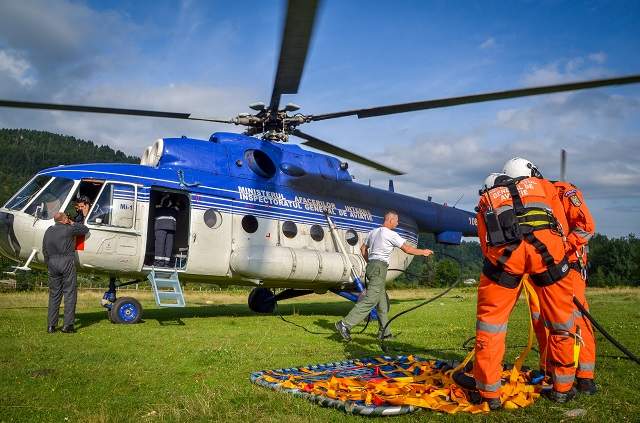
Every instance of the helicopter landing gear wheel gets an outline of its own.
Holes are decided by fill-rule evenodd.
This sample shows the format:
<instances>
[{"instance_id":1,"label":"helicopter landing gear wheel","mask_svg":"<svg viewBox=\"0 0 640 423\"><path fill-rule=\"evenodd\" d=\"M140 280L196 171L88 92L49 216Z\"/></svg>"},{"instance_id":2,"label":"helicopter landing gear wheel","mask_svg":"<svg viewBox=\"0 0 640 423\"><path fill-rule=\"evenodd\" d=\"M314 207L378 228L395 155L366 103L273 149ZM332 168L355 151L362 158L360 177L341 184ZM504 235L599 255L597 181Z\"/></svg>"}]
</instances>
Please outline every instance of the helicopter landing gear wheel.
<instances>
[{"instance_id":1,"label":"helicopter landing gear wheel","mask_svg":"<svg viewBox=\"0 0 640 423\"><path fill-rule=\"evenodd\" d=\"M261 287L256 287L250 292L248 299L248 305L251 310L257 313L272 313L275 309L277 303L274 294L270 289Z\"/></svg>"},{"instance_id":2,"label":"helicopter landing gear wheel","mask_svg":"<svg viewBox=\"0 0 640 423\"><path fill-rule=\"evenodd\" d=\"M122 324L132 324L139 323L141 319L143 310L139 301L131 297L123 297L117 299L113 304L109 312L109 318L113 323Z\"/></svg>"}]
</instances>

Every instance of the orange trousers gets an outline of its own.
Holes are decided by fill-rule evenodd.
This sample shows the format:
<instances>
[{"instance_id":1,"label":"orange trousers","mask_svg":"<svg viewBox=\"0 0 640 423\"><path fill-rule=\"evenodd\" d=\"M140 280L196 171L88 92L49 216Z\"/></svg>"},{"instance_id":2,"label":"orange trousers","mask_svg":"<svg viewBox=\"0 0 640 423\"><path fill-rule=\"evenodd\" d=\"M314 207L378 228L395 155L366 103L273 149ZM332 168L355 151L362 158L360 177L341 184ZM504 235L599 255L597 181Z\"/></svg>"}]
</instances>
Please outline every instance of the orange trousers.
<instances>
[{"instance_id":1,"label":"orange trousers","mask_svg":"<svg viewBox=\"0 0 640 423\"><path fill-rule=\"evenodd\" d=\"M576 373L577 377L582 378L593 379L594 377L596 350L595 340L593 328L590 321L578 310L575 310L576 326L580 328L580 332L583 342L580 350L578 367ZM547 358L547 348L548 328L545 326L544 321L541 317L539 304L531 300L529 305L531 311L533 324L537 339L540 353L540 369L544 369L548 372L552 372L552 364ZM575 283L574 290L574 295L586 310L590 310L585 295L586 284L577 271L572 269L570 272L579 275L573 279Z\"/></svg>"},{"instance_id":2,"label":"orange trousers","mask_svg":"<svg viewBox=\"0 0 640 423\"><path fill-rule=\"evenodd\" d=\"M475 354L473 373L480 394L485 398L496 398L500 396L502 366L505 350L505 341L509 316L519 297L520 289L503 287L481 273L478 291ZM540 302L540 314L550 331L546 345L547 359L553 364L552 376L554 389L559 392L566 392L573 386L575 375L573 352L575 339L569 335L575 333L575 306L572 301L576 284L577 272L570 271L564 278L551 285L541 287L532 283ZM527 242L522 242L513 252L504 266L505 270L514 275L535 274L545 271L546 267L541 257L534 247ZM564 248L561 242L546 242L547 248L558 263L564 254ZM501 252L489 249L488 258L498 256Z\"/></svg>"}]
</instances>

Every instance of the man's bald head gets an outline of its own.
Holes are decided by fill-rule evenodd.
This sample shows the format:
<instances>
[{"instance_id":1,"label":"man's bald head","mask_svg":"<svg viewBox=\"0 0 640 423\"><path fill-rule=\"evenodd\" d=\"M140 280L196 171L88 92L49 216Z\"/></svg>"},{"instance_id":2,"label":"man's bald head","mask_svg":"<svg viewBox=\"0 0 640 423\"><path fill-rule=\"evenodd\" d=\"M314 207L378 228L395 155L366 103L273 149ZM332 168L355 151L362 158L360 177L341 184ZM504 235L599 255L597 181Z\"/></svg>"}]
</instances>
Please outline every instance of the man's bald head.
<instances>
[{"instance_id":1,"label":"man's bald head","mask_svg":"<svg viewBox=\"0 0 640 423\"><path fill-rule=\"evenodd\" d=\"M66 214L62 212L58 212L54 214L54 221L57 223L67 223L68 218Z\"/></svg>"}]
</instances>

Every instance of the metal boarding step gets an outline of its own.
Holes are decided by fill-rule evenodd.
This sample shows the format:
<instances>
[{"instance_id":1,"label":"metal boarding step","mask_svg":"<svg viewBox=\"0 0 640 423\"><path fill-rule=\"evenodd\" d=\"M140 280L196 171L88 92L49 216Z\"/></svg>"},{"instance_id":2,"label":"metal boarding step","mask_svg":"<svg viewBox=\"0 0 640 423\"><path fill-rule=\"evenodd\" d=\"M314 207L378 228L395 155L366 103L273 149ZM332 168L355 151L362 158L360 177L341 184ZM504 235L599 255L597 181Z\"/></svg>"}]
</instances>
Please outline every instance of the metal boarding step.
<instances>
[{"instance_id":1,"label":"metal boarding step","mask_svg":"<svg viewBox=\"0 0 640 423\"><path fill-rule=\"evenodd\" d=\"M173 270L166 270L166 271L154 269L153 268L147 277L151 284L156 304L161 307L185 307L185 302L183 293L177 271Z\"/></svg>"}]
</instances>

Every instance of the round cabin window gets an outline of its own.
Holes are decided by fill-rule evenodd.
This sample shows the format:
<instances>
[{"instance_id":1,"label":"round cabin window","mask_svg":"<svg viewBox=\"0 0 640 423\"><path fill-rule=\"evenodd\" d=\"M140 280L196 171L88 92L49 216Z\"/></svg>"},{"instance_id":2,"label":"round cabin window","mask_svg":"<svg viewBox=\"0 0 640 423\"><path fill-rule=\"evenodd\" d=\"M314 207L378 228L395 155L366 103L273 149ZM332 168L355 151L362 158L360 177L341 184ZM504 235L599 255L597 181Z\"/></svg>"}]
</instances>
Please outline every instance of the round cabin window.
<instances>
[{"instance_id":1,"label":"round cabin window","mask_svg":"<svg viewBox=\"0 0 640 423\"><path fill-rule=\"evenodd\" d=\"M265 178L270 178L274 176L276 172L276 167L273 161L264 151L251 149L245 152L245 159L250 169L256 174Z\"/></svg>"},{"instance_id":2,"label":"round cabin window","mask_svg":"<svg viewBox=\"0 0 640 423\"><path fill-rule=\"evenodd\" d=\"M358 242L359 238L357 233L352 229L348 229L345 234L345 238L347 243L352 246L355 246Z\"/></svg>"},{"instance_id":3,"label":"round cabin window","mask_svg":"<svg viewBox=\"0 0 640 423\"><path fill-rule=\"evenodd\" d=\"M221 225L222 221L222 217L220 213L217 209L211 208L206 210L203 217L205 222L206 226L213 229L217 228Z\"/></svg>"},{"instance_id":4,"label":"round cabin window","mask_svg":"<svg viewBox=\"0 0 640 423\"><path fill-rule=\"evenodd\" d=\"M246 215L242 218L241 225L245 232L249 233L253 233L257 231L258 227L258 221L256 217L252 215Z\"/></svg>"},{"instance_id":5,"label":"round cabin window","mask_svg":"<svg viewBox=\"0 0 640 423\"><path fill-rule=\"evenodd\" d=\"M324 236L324 232L323 228L319 225L316 224L311 226L310 231L310 235L313 240L319 242L323 240Z\"/></svg>"},{"instance_id":6,"label":"round cabin window","mask_svg":"<svg viewBox=\"0 0 640 423\"><path fill-rule=\"evenodd\" d=\"M284 235L288 238L294 238L297 234L297 227L295 223L291 221L285 221L282 226L282 231Z\"/></svg>"}]
</instances>

